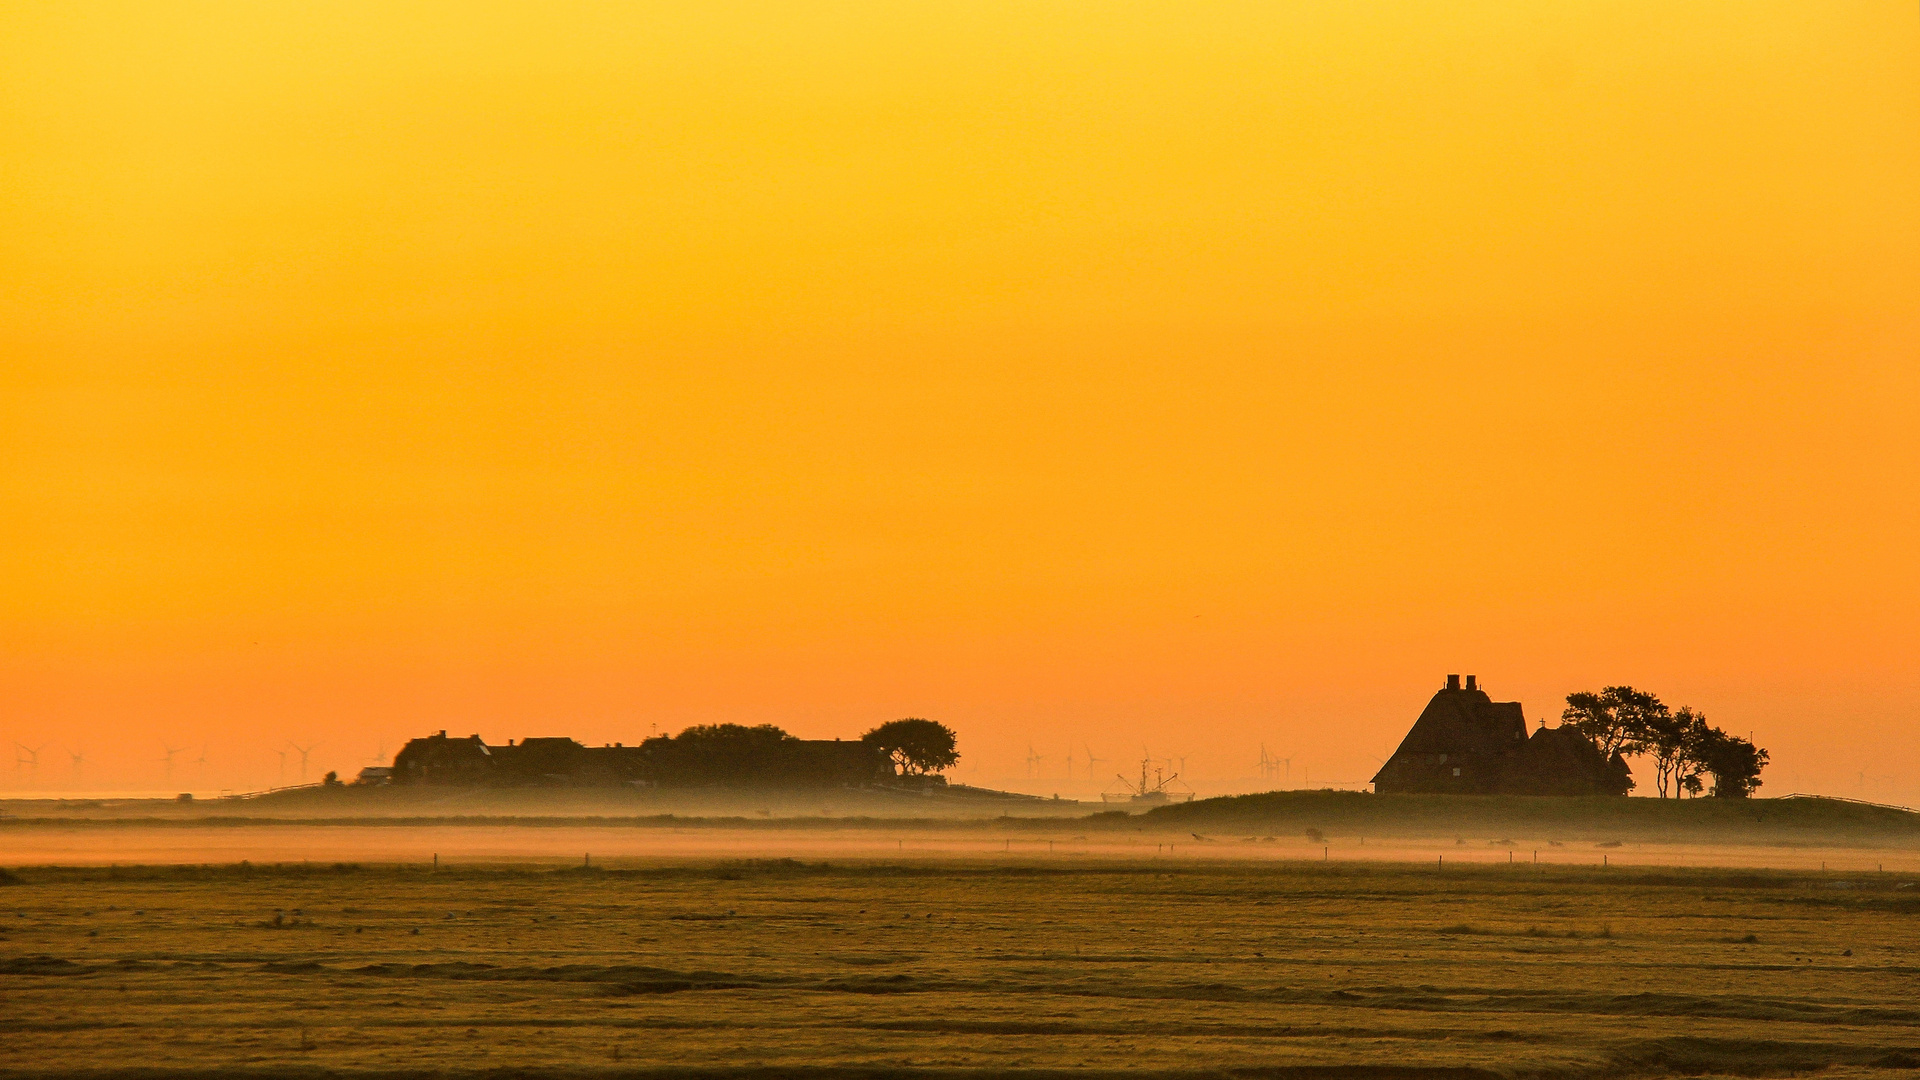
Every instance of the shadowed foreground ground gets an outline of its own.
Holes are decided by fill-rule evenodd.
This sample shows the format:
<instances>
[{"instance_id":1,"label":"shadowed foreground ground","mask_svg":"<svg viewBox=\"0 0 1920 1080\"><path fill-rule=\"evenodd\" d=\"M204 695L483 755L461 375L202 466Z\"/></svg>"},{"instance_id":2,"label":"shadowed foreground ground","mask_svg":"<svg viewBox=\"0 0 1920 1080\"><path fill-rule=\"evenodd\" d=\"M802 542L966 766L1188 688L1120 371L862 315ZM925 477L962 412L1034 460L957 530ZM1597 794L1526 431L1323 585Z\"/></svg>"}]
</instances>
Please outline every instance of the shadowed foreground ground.
<instances>
[{"instance_id":1,"label":"shadowed foreground ground","mask_svg":"<svg viewBox=\"0 0 1920 1080\"><path fill-rule=\"evenodd\" d=\"M1680 1072L1915 1076L1920 1062L1920 892L1910 875L1823 876L1765 872L1483 867L1446 871L1384 864L816 865L761 863L581 871L298 867L24 870L0 890L0 1071L8 1075L992 1075L1600 1076Z\"/></svg>"}]
</instances>

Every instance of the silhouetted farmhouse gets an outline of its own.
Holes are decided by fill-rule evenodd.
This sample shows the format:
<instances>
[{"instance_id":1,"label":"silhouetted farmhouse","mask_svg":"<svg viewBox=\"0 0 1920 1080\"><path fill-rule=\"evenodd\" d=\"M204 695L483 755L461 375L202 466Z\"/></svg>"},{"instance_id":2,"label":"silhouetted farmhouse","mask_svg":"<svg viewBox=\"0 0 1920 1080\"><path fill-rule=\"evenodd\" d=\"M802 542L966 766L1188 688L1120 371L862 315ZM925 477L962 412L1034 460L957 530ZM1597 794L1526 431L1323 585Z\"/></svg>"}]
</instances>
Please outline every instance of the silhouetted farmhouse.
<instances>
[{"instance_id":1,"label":"silhouetted farmhouse","mask_svg":"<svg viewBox=\"0 0 1920 1080\"><path fill-rule=\"evenodd\" d=\"M1529 737L1520 702L1494 702L1477 684L1476 676L1469 675L1463 688L1458 675L1448 675L1446 687L1435 694L1396 751L1372 780L1377 793L1576 795L1624 795L1630 786L1630 769L1617 754L1610 761L1588 738L1569 727L1540 728Z\"/></svg>"},{"instance_id":2,"label":"silhouetted farmhouse","mask_svg":"<svg viewBox=\"0 0 1920 1080\"><path fill-rule=\"evenodd\" d=\"M771 727L722 726L690 729L678 737L658 736L629 747L618 743L594 747L563 737L531 738L490 746L477 735L449 738L445 732L409 741L394 760L391 783L488 786L818 787L857 786L896 780L885 750L860 740L801 740Z\"/></svg>"}]
</instances>

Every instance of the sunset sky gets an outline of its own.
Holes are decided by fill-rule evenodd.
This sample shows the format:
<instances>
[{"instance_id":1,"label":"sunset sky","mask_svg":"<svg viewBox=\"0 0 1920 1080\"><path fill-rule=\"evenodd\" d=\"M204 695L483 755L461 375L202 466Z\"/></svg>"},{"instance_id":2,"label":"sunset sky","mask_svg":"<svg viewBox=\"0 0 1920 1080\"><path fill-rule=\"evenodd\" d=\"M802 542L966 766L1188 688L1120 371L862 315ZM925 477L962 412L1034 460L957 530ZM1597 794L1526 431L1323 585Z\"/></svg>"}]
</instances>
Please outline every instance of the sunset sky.
<instances>
[{"instance_id":1,"label":"sunset sky","mask_svg":"<svg viewBox=\"0 0 1920 1080\"><path fill-rule=\"evenodd\" d=\"M777 723L804 737L847 736L909 714L954 725L970 783L1025 777L1030 742L1056 777L1071 741L1112 761L1182 754L1203 793L1252 775L1261 742L1316 782L1364 782L1450 671L1552 720L1566 693L1624 681L1694 707L1773 752L1763 795L1808 790L1920 804L1920 13L1912 2L738 3L11 5L0 18L0 787L247 787L276 782L286 742L320 743L313 765L350 772L428 731L616 741L701 722Z\"/></svg>"}]
</instances>

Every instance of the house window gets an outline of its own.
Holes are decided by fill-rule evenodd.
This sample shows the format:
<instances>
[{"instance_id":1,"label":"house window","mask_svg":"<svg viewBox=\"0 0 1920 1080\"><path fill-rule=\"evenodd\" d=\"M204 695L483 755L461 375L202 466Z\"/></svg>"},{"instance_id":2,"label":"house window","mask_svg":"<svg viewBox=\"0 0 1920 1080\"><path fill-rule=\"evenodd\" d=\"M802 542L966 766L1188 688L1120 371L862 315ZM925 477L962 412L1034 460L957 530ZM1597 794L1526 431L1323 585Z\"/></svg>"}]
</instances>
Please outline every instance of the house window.
<instances>
[{"instance_id":1,"label":"house window","mask_svg":"<svg viewBox=\"0 0 1920 1080\"><path fill-rule=\"evenodd\" d=\"M1452 771L1452 775L1455 777L1461 777L1461 768L1455 767Z\"/></svg>"}]
</instances>

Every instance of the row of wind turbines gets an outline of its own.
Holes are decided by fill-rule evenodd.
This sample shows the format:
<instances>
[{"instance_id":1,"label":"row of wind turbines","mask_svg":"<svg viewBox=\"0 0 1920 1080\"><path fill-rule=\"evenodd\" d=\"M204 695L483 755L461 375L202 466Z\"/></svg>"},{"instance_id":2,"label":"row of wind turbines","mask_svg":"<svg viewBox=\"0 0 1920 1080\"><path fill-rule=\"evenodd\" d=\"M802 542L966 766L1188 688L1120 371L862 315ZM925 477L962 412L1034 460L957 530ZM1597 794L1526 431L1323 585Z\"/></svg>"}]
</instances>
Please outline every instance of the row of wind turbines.
<instances>
[{"instance_id":1,"label":"row of wind turbines","mask_svg":"<svg viewBox=\"0 0 1920 1080\"><path fill-rule=\"evenodd\" d=\"M277 754L279 762L279 783L286 784L290 759L297 755L299 783L308 784L311 756L321 744L315 743L303 746L290 740L284 746L267 748L267 752ZM15 739L15 772L28 774L37 780L40 776L41 754L54 744L46 743L31 747ZM176 762L180 755L190 751L191 747L177 747L161 743L161 756L151 760L163 766L165 780L170 783L174 778ZM83 751L69 747L61 747L69 757L72 782L83 780L87 756ZM198 767L199 778L205 780L211 743L204 743L198 757L184 762ZM383 746L377 757L384 759L385 753Z\"/></svg>"},{"instance_id":2,"label":"row of wind turbines","mask_svg":"<svg viewBox=\"0 0 1920 1080\"><path fill-rule=\"evenodd\" d=\"M1263 782L1290 783L1293 758L1272 754L1265 743L1260 743L1256 767L1258 776ZM1080 778L1089 781L1099 779L1094 768L1108 759L1096 756L1089 745L1083 742L1079 746L1079 756L1071 744L1064 758L1067 779L1074 779L1076 760L1081 768ZM1174 770L1177 775L1186 773L1186 755L1175 754L1156 758L1150 751L1143 748L1143 754L1148 761ZM1029 743L1025 760L1028 779L1035 779L1041 777L1041 766L1051 758L1039 752Z\"/></svg>"}]
</instances>

